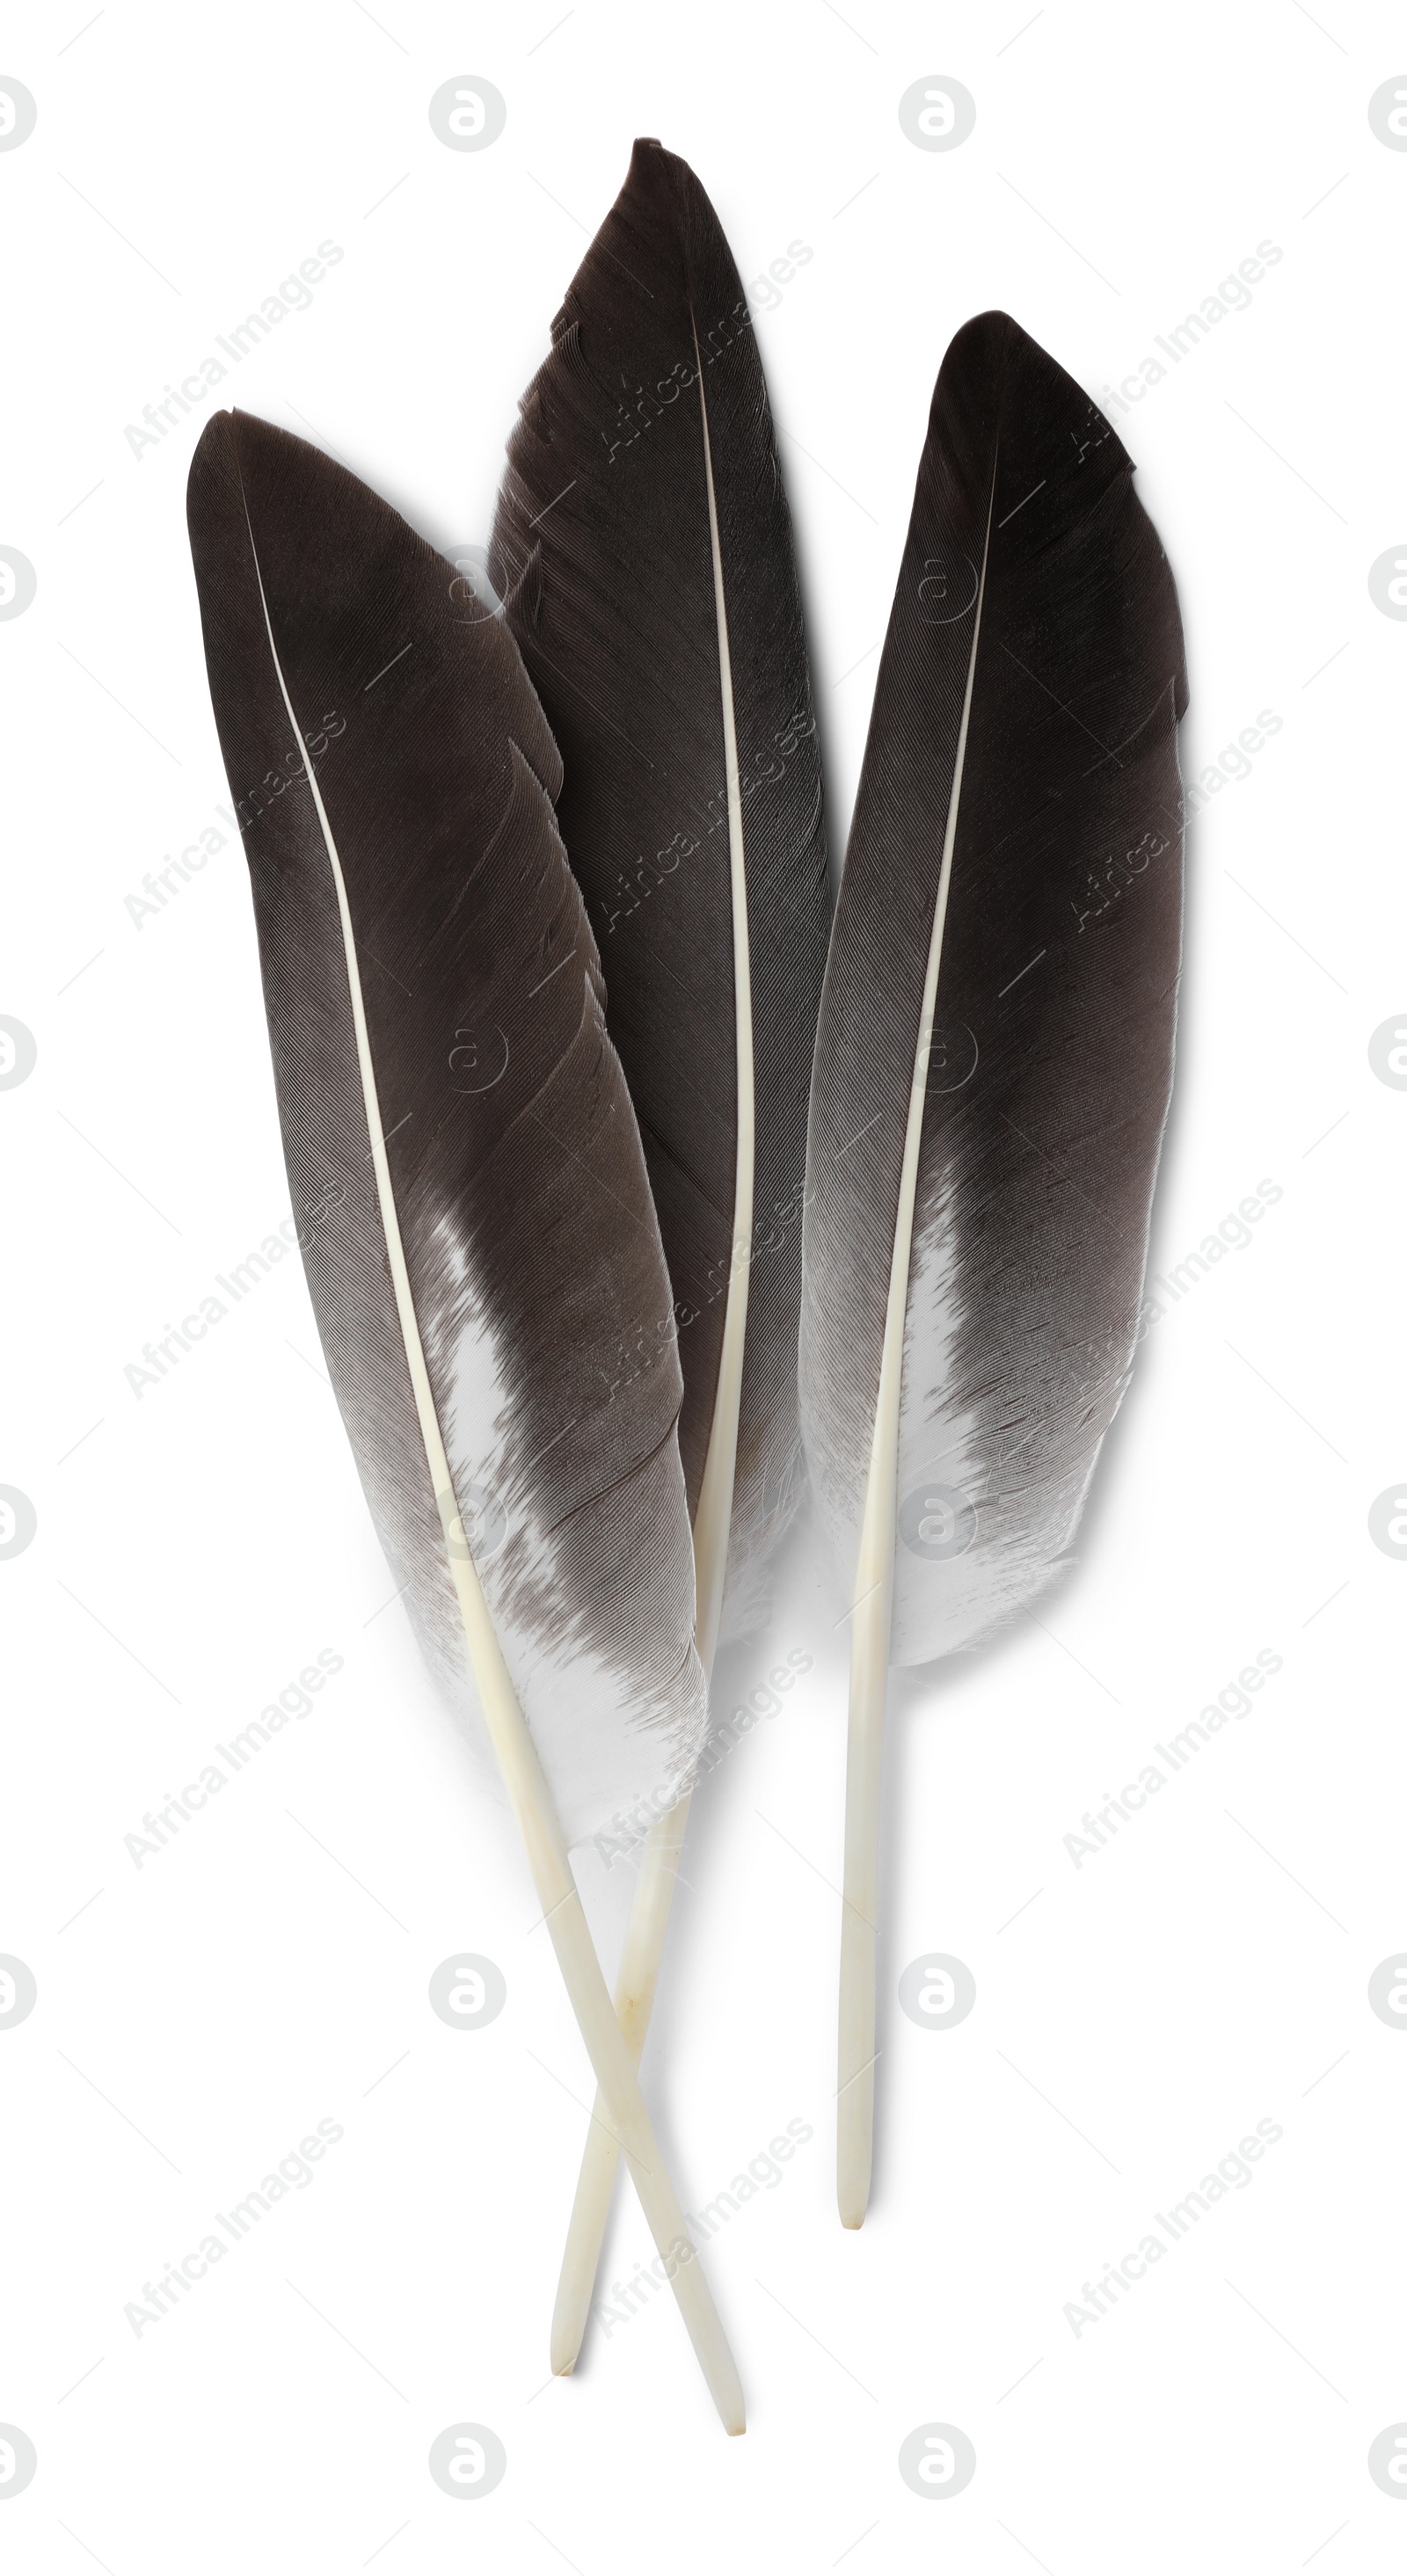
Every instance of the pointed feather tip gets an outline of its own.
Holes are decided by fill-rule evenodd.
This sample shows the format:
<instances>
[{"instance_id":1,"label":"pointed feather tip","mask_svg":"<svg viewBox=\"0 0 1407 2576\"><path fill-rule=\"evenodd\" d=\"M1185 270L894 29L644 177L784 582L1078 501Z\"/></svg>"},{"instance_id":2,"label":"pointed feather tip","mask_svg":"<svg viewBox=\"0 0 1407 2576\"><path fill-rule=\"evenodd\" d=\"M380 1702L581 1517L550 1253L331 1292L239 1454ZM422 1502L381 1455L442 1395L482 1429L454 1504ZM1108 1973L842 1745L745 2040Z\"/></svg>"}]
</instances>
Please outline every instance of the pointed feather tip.
<instances>
[{"instance_id":1,"label":"pointed feather tip","mask_svg":"<svg viewBox=\"0 0 1407 2576\"><path fill-rule=\"evenodd\" d=\"M704 187L690 164L656 138L637 137L633 143L631 160L618 202L628 199L639 201L656 215L675 225L680 224L690 203L716 226L718 218Z\"/></svg>"},{"instance_id":2,"label":"pointed feather tip","mask_svg":"<svg viewBox=\"0 0 1407 2576\"><path fill-rule=\"evenodd\" d=\"M349 495L360 495L383 511L391 507L327 451L308 440L236 405L210 416L193 453L187 487L202 466L221 460L244 478L261 470L277 473L290 468L318 477Z\"/></svg>"},{"instance_id":3,"label":"pointed feather tip","mask_svg":"<svg viewBox=\"0 0 1407 2576\"><path fill-rule=\"evenodd\" d=\"M304 506L315 497L329 524L336 520L338 553L346 554L346 512L360 513L368 535L373 527L383 539L392 532L407 533L431 554L436 552L393 504L325 448L254 413L235 406L211 415L193 453L188 480L188 495L200 471L210 469L234 474L251 499Z\"/></svg>"},{"instance_id":4,"label":"pointed feather tip","mask_svg":"<svg viewBox=\"0 0 1407 2576\"><path fill-rule=\"evenodd\" d=\"M193 537L205 490L212 482L228 484L231 479L238 481L238 470L232 434L234 415L233 410L219 410L207 420L193 451L188 470L186 488L187 523Z\"/></svg>"},{"instance_id":5,"label":"pointed feather tip","mask_svg":"<svg viewBox=\"0 0 1407 2576\"><path fill-rule=\"evenodd\" d=\"M561 309L552 326L554 350L590 308L604 309L608 319L631 284L647 298L646 316L656 328L665 328L671 298L702 291L710 303L721 295L726 312L744 293L723 226L707 192L689 163L652 137L636 137L625 179L569 284Z\"/></svg>"},{"instance_id":6,"label":"pointed feather tip","mask_svg":"<svg viewBox=\"0 0 1407 2576\"><path fill-rule=\"evenodd\" d=\"M261 465L279 466L282 461L314 462L355 490L357 481L307 441L233 405L210 416L193 451L187 479L187 520L199 505L201 485L213 477L227 483L232 480L242 493L251 468L256 475Z\"/></svg>"},{"instance_id":7,"label":"pointed feather tip","mask_svg":"<svg viewBox=\"0 0 1407 2576\"><path fill-rule=\"evenodd\" d=\"M657 178L662 165L667 166L678 158L667 150L659 138L636 137L633 143L626 185L637 178L643 181Z\"/></svg>"},{"instance_id":8,"label":"pointed feather tip","mask_svg":"<svg viewBox=\"0 0 1407 2576\"><path fill-rule=\"evenodd\" d=\"M1016 423L1016 446L1020 446L1030 423L1039 422L1043 413L1064 421L1071 443L1065 462L1089 477L1096 497L1126 473L1131 481L1138 469L1119 433L1094 397L1008 313L996 307L970 319L953 337L940 370L930 411L930 437L939 425L943 405L966 391L975 391L985 375L989 395L1003 415ZM1175 683L1175 712L1180 721L1189 707L1185 660L1180 660Z\"/></svg>"},{"instance_id":9,"label":"pointed feather tip","mask_svg":"<svg viewBox=\"0 0 1407 2576\"><path fill-rule=\"evenodd\" d=\"M322 452L296 436L238 407L234 405L210 415L192 454L188 485L201 466L220 460L240 471L249 455L263 445L269 454L281 448L321 458Z\"/></svg>"},{"instance_id":10,"label":"pointed feather tip","mask_svg":"<svg viewBox=\"0 0 1407 2576\"><path fill-rule=\"evenodd\" d=\"M1104 422L1116 456L1133 471L1133 462L1114 428L1093 398L1059 363L1048 350L1003 309L992 308L969 319L953 336L943 360L934 392L931 418L943 396L951 397L957 383L983 377L1017 406L1038 396L1047 403L1071 404L1088 419L1092 415Z\"/></svg>"},{"instance_id":11,"label":"pointed feather tip","mask_svg":"<svg viewBox=\"0 0 1407 2576\"><path fill-rule=\"evenodd\" d=\"M1071 382L1046 349L1003 308L990 308L970 318L953 335L942 363L945 371L951 366L976 369L983 366L998 370L1026 362Z\"/></svg>"}]
</instances>

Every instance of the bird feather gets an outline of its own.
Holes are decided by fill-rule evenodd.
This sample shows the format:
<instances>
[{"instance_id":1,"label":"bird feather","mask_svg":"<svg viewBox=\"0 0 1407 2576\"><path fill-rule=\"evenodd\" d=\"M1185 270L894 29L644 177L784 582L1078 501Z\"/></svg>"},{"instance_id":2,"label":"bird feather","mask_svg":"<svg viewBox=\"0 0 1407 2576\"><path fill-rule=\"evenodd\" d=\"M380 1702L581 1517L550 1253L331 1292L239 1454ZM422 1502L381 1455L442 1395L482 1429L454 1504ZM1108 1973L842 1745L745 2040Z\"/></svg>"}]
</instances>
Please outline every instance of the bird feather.
<instances>
[{"instance_id":1,"label":"bird feather","mask_svg":"<svg viewBox=\"0 0 1407 2576\"><path fill-rule=\"evenodd\" d=\"M637 1111L672 1284L685 1391L679 1435L700 1567L700 1646L711 1652L726 1572L731 1634L754 1612L765 1566L795 1508L803 1478L795 1390L807 1095L829 914L817 745L789 515L748 300L715 212L688 164L645 140L552 325L553 349L523 400L499 502L490 567L564 756L561 824L607 969L607 1018Z\"/></svg>"},{"instance_id":2,"label":"bird feather","mask_svg":"<svg viewBox=\"0 0 1407 2576\"><path fill-rule=\"evenodd\" d=\"M940 372L883 656L826 969L810 1109L799 1378L803 1435L820 1514L836 1550L850 1607L851 1678L838 2086L838 2193L843 2223L859 2226L868 2199L873 2105L880 1764L886 1671L974 1646L1040 1595L1070 1546L1100 1447L1127 1385L1138 1328L1153 1188L1170 1094L1181 930L1182 810L1175 732L1186 703L1180 620L1168 561L1133 489L1131 460L1095 405L1009 317L993 312L964 326Z\"/></svg>"},{"instance_id":3,"label":"bird feather","mask_svg":"<svg viewBox=\"0 0 1407 2576\"><path fill-rule=\"evenodd\" d=\"M476 1739L483 1734L455 1571L471 1563L570 1843L596 1831L649 1768L687 1778L704 1721L703 1679L691 1643L694 1580L676 1428L681 1393L663 1256L629 1097L603 1022L600 962L552 815L561 762L507 627L464 606L451 570L386 504L306 443L239 413L211 421L192 464L189 511L213 702L251 872L283 1141L296 1212L326 1211L301 1227L305 1268L330 1373L374 1520L434 1675Z\"/></svg>"},{"instance_id":4,"label":"bird feather","mask_svg":"<svg viewBox=\"0 0 1407 2576\"><path fill-rule=\"evenodd\" d=\"M682 1390L669 1322L669 1283L629 1096L603 1021L600 963L552 816L561 763L507 627L467 603L464 583L367 488L301 442L238 414L208 426L192 464L188 511L216 721L249 858L286 1159L297 1208L320 1211L300 1237L320 1335L370 1507L433 1668L462 1717L481 1715L522 1832L543 1911L614 2134L625 2149L649 2225L726 2430L743 2431L742 2391L591 1942L567 1853L626 1793L645 1756L687 1778L707 1711L693 1638L693 1566L676 1426Z\"/></svg>"},{"instance_id":5,"label":"bird feather","mask_svg":"<svg viewBox=\"0 0 1407 2576\"><path fill-rule=\"evenodd\" d=\"M709 1673L721 1629L741 1635L765 1612L769 1567L803 1484L795 1385L807 1096L829 914L818 755L791 529L750 307L716 214L693 171L655 142L637 142L623 190L589 248L552 327L553 350L524 398L500 498L490 567L564 753L563 826L608 968L608 1015L641 1126L672 1284L684 1387L681 1445L694 1532L700 1660ZM617 2008L637 2060L649 2021L687 1818L676 1807L648 1835L617 1986ZM553 2327L553 2368L571 2369L585 2328L615 2169L613 2143L598 2119L589 2132Z\"/></svg>"},{"instance_id":6,"label":"bird feather","mask_svg":"<svg viewBox=\"0 0 1407 2576\"><path fill-rule=\"evenodd\" d=\"M940 374L882 663L827 966L812 1093L800 1370L806 1445L822 1514L848 1572L854 1569L867 1504L886 1345L897 1387L892 1662L914 1664L978 1642L1039 1593L1069 1546L1101 1443L1128 1381L1141 1296L1152 1194L1170 1091L1180 942L1182 811L1175 736L1187 697L1174 582L1117 436L1081 391L1006 315L990 314L960 332Z\"/></svg>"}]
</instances>

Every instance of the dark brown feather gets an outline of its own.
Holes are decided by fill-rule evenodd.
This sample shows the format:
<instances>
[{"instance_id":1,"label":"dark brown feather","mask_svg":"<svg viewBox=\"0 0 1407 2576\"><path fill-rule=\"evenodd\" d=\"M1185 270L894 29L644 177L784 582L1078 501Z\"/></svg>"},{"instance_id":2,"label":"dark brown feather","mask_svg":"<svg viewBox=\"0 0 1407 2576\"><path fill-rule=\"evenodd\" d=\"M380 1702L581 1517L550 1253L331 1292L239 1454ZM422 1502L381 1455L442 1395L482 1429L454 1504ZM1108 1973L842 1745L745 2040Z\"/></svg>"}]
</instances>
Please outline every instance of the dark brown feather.
<instances>
[{"instance_id":1,"label":"dark brown feather","mask_svg":"<svg viewBox=\"0 0 1407 2576\"><path fill-rule=\"evenodd\" d=\"M939 377L881 669L826 974L812 1097L801 1366L802 1410L813 1483L843 1564L853 1570L866 1500L911 1086L919 1044L930 1043L902 1361L892 1659L912 1663L976 1640L1041 1589L1070 1541L1100 1444L1126 1384L1136 1336L1152 1193L1170 1090L1181 928L1182 810L1175 735L1187 698L1173 578L1118 438L1088 397L1005 314L985 314L957 334ZM957 820L931 1042L919 1026L946 832L956 795ZM954 780L970 668L973 690L959 795Z\"/></svg>"},{"instance_id":2,"label":"dark brown feather","mask_svg":"<svg viewBox=\"0 0 1407 2576\"><path fill-rule=\"evenodd\" d=\"M470 1555L570 1840L583 1838L640 1789L686 1777L703 1722L703 1684L691 1647L694 1584L676 1425L682 1389L669 1326L670 1291L633 1113L603 1021L600 962L552 815L561 762L507 626L464 603L452 570L368 489L301 440L234 413L209 423L190 472L189 516L213 704L251 873L285 1154L320 1336L375 1521L434 1671L466 1718L475 1707L466 1643L414 1402L376 1175L354 1009L359 992L414 1312ZM342 874L354 962L350 965L329 838Z\"/></svg>"},{"instance_id":3,"label":"dark brown feather","mask_svg":"<svg viewBox=\"0 0 1407 2576\"><path fill-rule=\"evenodd\" d=\"M800 1473L795 1387L806 1100L829 913L815 731L790 525L749 305L715 213L691 169L654 142L638 142L622 193L591 245L553 325L553 351L524 398L500 500L490 567L563 753L562 827L606 968L609 1023L637 1110L673 1288L685 1388L680 1441L692 1509L710 1441L731 1260L738 1118L736 1006L725 748L708 491L711 465L723 568L745 845L756 1102L756 1169L730 1582L737 1594L791 1516Z\"/></svg>"}]
</instances>

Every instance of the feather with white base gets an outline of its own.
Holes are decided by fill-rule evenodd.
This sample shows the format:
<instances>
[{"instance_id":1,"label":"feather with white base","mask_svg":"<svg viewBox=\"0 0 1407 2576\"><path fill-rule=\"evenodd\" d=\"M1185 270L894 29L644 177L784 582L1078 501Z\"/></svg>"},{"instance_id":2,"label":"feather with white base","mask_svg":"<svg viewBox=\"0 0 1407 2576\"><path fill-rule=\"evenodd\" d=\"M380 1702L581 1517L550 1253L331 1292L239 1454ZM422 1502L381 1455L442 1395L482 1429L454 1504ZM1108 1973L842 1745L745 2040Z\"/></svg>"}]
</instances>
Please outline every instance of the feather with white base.
<instances>
[{"instance_id":1,"label":"feather with white base","mask_svg":"<svg viewBox=\"0 0 1407 2576\"><path fill-rule=\"evenodd\" d=\"M553 349L523 400L499 503L490 569L564 754L563 833L606 964L608 1018L641 1128L672 1287L685 1392L679 1436L695 1540L699 1655L708 1673L719 1637L746 1633L765 1609L768 1571L804 1483L796 1400L801 1205L811 1057L829 917L818 754L789 516L748 300L712 204L687 164L645 140L553 323ZM617 2005L637 2057L648 2026L686 1819L677 1807L649 1835L617 1986ZM590 2130L553 2321L553 2368L571 2370L584 2331L616 2165L608 2132Z\"/></svg>"},{"instance_id":2,"label":"feather with white base","mask_svg":"<svg viewBox=\"0 0 1407 2576\"><path fill-rule=\"evenodd\" d=\"M811 1097L800 1357L801 1415L812 1484L851 1602L851 1681L838 2073L838 2195L843 2223L859 2226L868 2200L873 2116L879 1790L886 1672L976 1645L1041 1594L1069 1548L1101 1444L1128 1381L1142 1290L1151 1201L1171 1083L1181 924L1182 809L1175 734L1187 697L1173 578L1118 438L1090 400L1006 315L991 313L960 331L939 375L882 663L826 969Z\"/></svg>"},{"instance_id":3,"label":"feather with white base","mask_svg":"<svg viewBox=\"0 0 1407 2576\"><path fill-rule=\"evenodd\" d=\"M304 1263L328 1367L373 1517L431 1668L472 1737L492 1747L522 1831L547 1924L605 2103L725 2427L742 2431L742 2392L588 1934L567 1851L609 1816L646 1761L687 1780L706 1720L706 1687L692 1643L694 1579L677 1425L682 1388L669 1325L670 1290L635 1119L603 1018L600 961L555 824L558 751L506 625L465 606L450 568L363 484L301 441L239 413L210 421L191 465L188 512L213 706L251 873L280 1121L295 1209L323 1211L303 1236Z\"/></svg>"}]
</instances>

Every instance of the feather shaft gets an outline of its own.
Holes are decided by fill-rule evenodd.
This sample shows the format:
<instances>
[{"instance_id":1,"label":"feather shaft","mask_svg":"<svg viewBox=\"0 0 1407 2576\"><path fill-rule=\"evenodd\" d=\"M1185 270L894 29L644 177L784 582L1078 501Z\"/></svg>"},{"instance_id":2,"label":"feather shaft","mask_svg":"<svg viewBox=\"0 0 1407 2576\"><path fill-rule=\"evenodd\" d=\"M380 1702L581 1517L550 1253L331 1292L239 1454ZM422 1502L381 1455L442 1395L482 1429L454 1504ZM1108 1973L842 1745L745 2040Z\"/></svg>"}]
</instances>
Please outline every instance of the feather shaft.
<instances>
[{"instance_id":1,"label":"feather shaft","mask_svg":"<svg viewBox=\"0 0 1407 2576\"><path fill-rule=\"evenodd\" d=\"M650 1829L645 1845L614 1995L614 2010L634 2067L638 2068L649 2024L687 1825L690 1800L688 1793ZM551 2366L556 2375L572 2372L585 2334L620 2156L619 2141L605 2119L600 2095L587 2137L562 2263L551 2331Z\"/></svg>"},{"instance_id":2,"label":"feather shaft","mask_svg":"<svg viewBox=\"0 0 1407 2576\"><path fill-rule=\"evenodd\" d=\"M725 587L703 368L694 334L709 520L725 754L732 908L738 1113L732 1246L716 1400L694 1525L697 1615L696 1646L706 1679L710 1678L721 1616L732 1517L748 1299L755 1163L755 1104L746 861ZM690 1804L688 1794L650 1829L616 1987L616 2009L638 2067L647 2035L672 1906ZM552 2328L552 2368L561 2375L572 2370L584 2336L614 2185L619 2150L600 2120L601 2103L588 2135L564 2252Z\"/></svg>"},{"instance_id":3,"label":"feather shaft","mask_svg":"<svg viewBox=\"0 0 1407 2576\"><path fill-rule=\"evenodd\" d=\"M748 1299L749 1263L753 1226L755 1108L747 879L740 778L724 577L703 372L695 328L695 351L709 521L725 756L733 939L737 1116L732 1242L719 1378L706 1461L694 1522L697 1611L696 1644L706 1677L710 1675L720 1622L733 1506Z\"/></svg>"},{"instance_id":4,"label":"feather shaft","mask_svg":"<svg viewBox=\"0 0 1407 2576\"><path fill-rule=\"evenodd\" d=\"M989 501L987 536L980 573L963 707L958 734L908 1107L876 1413L856 1578L857 1597L853 1614L838 2039L837 2190L841 2221L848 2229L861 2226L868 2202L872 2163L876 2008L875 1989L882 1744L892 1616L901 1387L917 1187L929 1064L981 627L992 505Z\"/></svg>"},{"instance_id":5,"label":"feather shaft","mask_svg":"<svg viewBox=\"0 0 1407 2576\"><path fill-rule=\"evenodd\" d=\"M837 2051L837 2200L842 2226L853 2229L863 2224L871 2181L876 2045L876 1971L881 1773L892 1593L892 1566L860 1601L853 1615L847 1750L842 1924Z\"/></svg>"}]
</instances>

